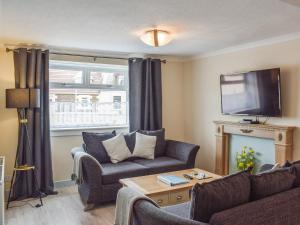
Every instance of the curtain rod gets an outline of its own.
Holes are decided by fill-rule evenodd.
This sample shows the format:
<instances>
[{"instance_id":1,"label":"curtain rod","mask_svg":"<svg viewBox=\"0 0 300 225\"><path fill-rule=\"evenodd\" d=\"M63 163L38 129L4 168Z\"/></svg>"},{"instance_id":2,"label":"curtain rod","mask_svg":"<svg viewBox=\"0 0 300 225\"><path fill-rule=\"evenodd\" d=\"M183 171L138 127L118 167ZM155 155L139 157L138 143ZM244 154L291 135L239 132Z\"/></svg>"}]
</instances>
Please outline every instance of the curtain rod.
<instances>
[{"instance_id":1,"label":"curtain rod","mask_svg":"<svg viewBox=\"0 0 300 225\"><path fill-rule=\"evenodd\" d=\"M123 60L127 60L131 58L116 57L104 56L89 55L81 54L62 53L60 52L50 51L49 54L55 55L72 56L84 57L93 58L94 60L94 62L97 58L102 59L112 59ZM6 52L17 52L18 50L16 49L6 48ZM165 64L167 62L164 58L164 60L159 60L162 61L160 62Z\"/></svg>"}]
</instances>

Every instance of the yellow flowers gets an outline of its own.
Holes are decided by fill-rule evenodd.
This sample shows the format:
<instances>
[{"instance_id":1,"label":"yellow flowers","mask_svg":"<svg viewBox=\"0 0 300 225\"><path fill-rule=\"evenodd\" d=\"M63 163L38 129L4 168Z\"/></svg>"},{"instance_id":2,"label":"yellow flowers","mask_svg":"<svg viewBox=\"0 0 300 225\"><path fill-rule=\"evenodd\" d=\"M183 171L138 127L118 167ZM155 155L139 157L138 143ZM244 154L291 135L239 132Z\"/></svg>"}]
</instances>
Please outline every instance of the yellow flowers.
<instances>
[{"instance_id":1,"label":"yellow flowers","mask_svg":"<svg viewBox=\"0 0 300 225\"><path fill-rule=\"evenodd\" d=\"M254 168L255 164L255 152L251 147L243 146L242 150L239 154L238 152L236 157L237 165L237 169L241 171L244 170L251 168L250 169Z\"/></svg>"},{"instance_id":2,"label":"yellow flowers","mask_svg":"<svg viewBox=\"0 0 300 225\"><path fill-rule=\"evenodd\" d=\"M240 167L238 168L244 168L244 163L240 162L238 166Z\"/></svg>"}]
</instances>

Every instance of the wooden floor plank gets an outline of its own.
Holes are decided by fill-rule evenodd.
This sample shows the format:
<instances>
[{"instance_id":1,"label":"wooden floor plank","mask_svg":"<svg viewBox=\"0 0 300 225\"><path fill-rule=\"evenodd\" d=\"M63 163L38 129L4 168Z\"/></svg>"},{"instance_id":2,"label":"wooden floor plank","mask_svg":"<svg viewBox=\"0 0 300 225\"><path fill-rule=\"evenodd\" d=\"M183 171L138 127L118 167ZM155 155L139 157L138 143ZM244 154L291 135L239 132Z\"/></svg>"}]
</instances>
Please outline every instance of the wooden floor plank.
<instances>
[{"instance_id":1,"label":"wooden floor plank","mask_svg":"<svg viewBox=\"0 0 300 225\"><path fill-rule=\"evenodd\" d=\"M12 208L8 209L5 213L6 221L6 225L112 225L114 222L114 218L115 204L113 203L105 204L87 212L84 212L84 208L77 191L77 187L74 186L57 189L60 194L44 198L44 206L39 208L34 208L33 206L39 202L36 200L31 200L24 202L14 202L11 204Z\"/></svg>"}]
</instances>

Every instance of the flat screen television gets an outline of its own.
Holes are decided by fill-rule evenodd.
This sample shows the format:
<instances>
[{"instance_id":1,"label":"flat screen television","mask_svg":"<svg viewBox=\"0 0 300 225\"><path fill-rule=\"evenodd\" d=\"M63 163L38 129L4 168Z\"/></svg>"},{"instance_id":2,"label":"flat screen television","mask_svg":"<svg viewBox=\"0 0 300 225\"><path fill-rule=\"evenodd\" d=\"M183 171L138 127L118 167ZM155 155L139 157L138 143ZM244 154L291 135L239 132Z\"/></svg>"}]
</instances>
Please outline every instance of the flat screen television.
<instances>
[{"instance_id":1,"label":"flat screen television","mask_svg":"<svg viewBox=\"0 0 300 225\"><path fill-rule=\"evenodd\" d=\"M280 69L278 68L271 69L261 70L229 75L220 75L221 98L221 102L222 114L229 115L247 115L256 116L277 117L281 116L281 106L280 83Z\"/></svg>"}]
</instances>

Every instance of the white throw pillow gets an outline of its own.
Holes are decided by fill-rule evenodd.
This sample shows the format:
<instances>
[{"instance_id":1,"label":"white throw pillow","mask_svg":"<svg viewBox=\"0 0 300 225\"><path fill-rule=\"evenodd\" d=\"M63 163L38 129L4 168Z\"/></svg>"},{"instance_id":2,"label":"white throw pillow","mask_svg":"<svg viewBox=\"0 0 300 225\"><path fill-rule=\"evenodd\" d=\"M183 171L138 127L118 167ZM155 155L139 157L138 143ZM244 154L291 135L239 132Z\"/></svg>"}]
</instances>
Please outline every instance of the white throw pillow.
<instances>
[{"instance_id":1,"label":"white throw pillow","mask_svg":"<svg viewBox=\"0 0 300 225\"><path fill-rule=\"evenodd\" d=\"M137 157L149 159L154 159L154 152L156 144L156 141L157 137L155 136L146 135L136 132L136 138L135 147L132 156Z\"/></svg>"},{"instance_id":2,"label":"white throw pillow","mask_svg":"<svg viewBox=\"0 0 300 225\"><path fill-rule=\"evenodd\" d=\"M131 157L132 154L127 146L124 136L121 132L120 134L114 137L109 139L102 142L109 156L112 163L117 163Z\"/></svg>"}]
</instances>

